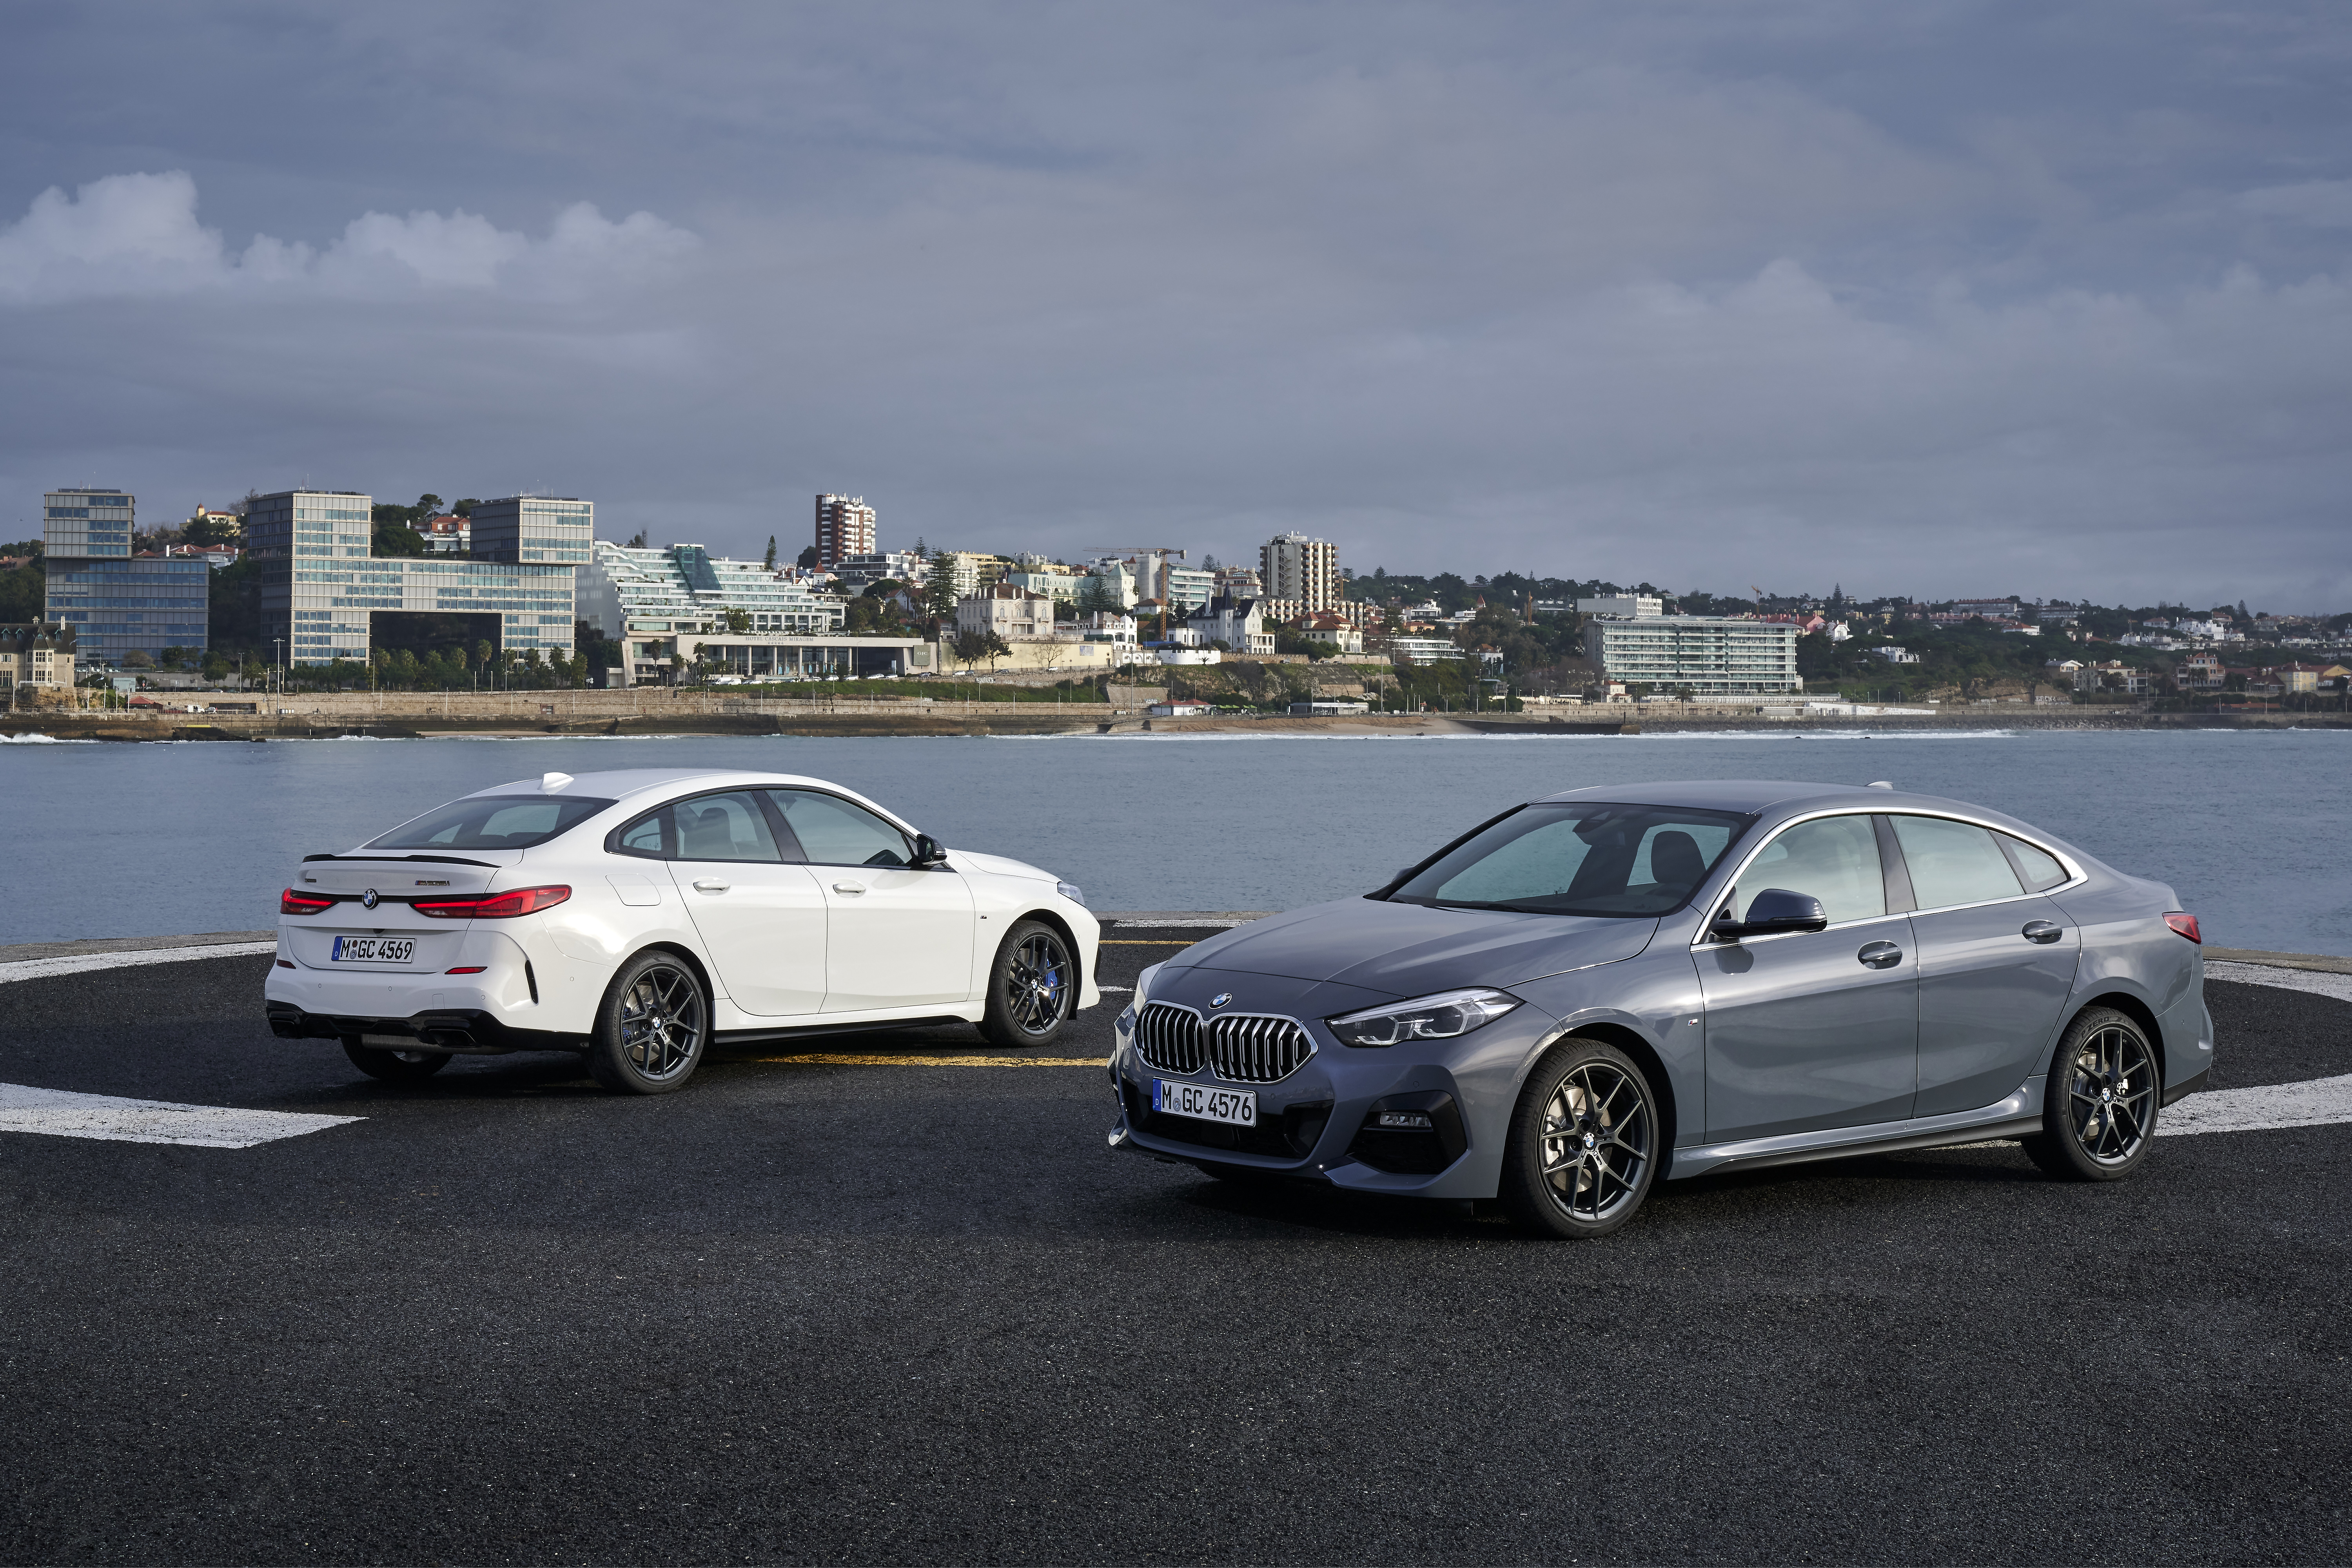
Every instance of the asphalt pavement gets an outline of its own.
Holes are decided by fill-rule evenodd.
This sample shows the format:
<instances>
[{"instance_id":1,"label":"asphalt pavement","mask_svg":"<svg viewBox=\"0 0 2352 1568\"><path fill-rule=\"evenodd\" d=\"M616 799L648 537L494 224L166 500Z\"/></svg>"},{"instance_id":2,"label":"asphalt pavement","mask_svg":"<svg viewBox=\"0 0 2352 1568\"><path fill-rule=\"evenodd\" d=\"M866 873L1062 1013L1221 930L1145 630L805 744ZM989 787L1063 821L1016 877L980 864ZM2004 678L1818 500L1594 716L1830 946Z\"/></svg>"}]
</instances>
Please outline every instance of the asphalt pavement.
<instances>
[{"instance_id":1,"label":"asphalt pavement","mask_svg":"<svg viewBox=\"0 0 2352 1568\"><path fill-rule=\"evenodd\" d=\"M0 1562L23 1563L1421 1562L2334 1563L2345 1557L2352 1496L2352 1125L2164 1139L2134 1179L2100 1187L2049 1182L2011 1145L1859 1159L1662 1186L1633 1226L1597 1245L1528 1242L1462 1206L1388 1204L1308 1188L1235 1189L1104 1145L1114 1106L1099 1068L779 1064L771 1047L714 1061L679 1095L619 1099L553 1057L474 1058L415 1088L362 1080L331 1043L276 1041L259 1023L264 957L239 956L0 985L0 1082L362 1120L248 1148L194 1148L0 1132ZM2214 982L2222 1081L2232 1087L2352 1072L2352 1005L2323 996ZM1146 928L1105 949L1104 980L1122 985L1187 934ZM844 1041L866 1055L984 1053L969 1030ZM1116 992L1048 1054L1102 1055Z\"/></svg>"}]
</instances>

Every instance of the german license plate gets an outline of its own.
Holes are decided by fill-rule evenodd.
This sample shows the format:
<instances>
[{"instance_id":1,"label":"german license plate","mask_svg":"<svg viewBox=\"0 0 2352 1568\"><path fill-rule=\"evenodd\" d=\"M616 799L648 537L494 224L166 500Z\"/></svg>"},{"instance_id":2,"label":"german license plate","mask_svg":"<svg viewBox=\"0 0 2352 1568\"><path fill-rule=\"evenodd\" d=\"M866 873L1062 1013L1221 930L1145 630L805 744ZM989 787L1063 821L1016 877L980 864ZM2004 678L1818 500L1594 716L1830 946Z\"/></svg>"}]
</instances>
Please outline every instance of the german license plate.
<instances>
[{"instance_id":1,"label":"german license plate","mask_svg":"<svg viewBox=\"0 0 2352 1568\"><path fill-rule=\"evenodd\" d=\"M333 939L331 959L336 962L365 962L405 964L411 961L415 943L414 938L364 938L340 936Z\"/></svg>"},{"instance_id":2,"label":"german license plate","mask_svg":"<svg viewBox=\"0 0 2352 1568\"><path fill-rule=\"evenodd\" d=\"M1154 1112L1250 1127L1255 1124L1255 1092L1228 1090L1210 1085L1153 1079L1152 1082Z\"/></svg>"}]
</instances>

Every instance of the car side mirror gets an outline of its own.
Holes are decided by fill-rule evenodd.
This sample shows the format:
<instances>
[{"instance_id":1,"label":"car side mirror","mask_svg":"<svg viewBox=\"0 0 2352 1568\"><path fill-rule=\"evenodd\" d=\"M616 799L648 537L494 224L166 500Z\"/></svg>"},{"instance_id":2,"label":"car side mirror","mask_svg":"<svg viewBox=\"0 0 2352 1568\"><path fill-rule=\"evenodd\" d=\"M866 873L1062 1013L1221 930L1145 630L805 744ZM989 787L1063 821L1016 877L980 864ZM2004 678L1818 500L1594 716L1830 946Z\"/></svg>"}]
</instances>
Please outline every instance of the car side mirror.
<instances>
[{"instance_id":1,"label":"car side mirror","mask_svg":"<svg viewBox=\"0 0 2352 1568\"><path fill-rule=\"evenodd\" d=\"M946 863L947 852L930 835L919 833L914 839L911 866L919 870Z\"/></svg>"},{"instance_id":2,"label":"car side mirror","mask_svg":"<svg viewBox=\"0 0 2352 1568\"><path fill-rule=\"evenodd\" d=\"M1784 889L1768 888L1758 893L1749 904L1746 921L1734 919L1727 905L1709 928L1717 938L1736 941L1747 936L1821 931L1829 924L1823 907L1818 898Z\"/></svg>"}]
</instances>

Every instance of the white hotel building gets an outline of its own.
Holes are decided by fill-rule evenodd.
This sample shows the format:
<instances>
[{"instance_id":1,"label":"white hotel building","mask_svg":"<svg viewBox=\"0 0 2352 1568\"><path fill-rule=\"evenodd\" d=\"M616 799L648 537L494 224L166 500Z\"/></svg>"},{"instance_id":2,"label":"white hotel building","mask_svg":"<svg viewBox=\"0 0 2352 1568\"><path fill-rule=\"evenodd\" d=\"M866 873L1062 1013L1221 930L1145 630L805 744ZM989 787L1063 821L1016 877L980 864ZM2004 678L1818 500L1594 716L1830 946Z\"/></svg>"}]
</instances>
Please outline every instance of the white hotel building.
<instances>
[{"instance_id":1,"label":"white hotel building","mask_svg":"<svg viewBox=\"0 0 2352 1568\"><path fill-rule=\"evenodd\" d=\"M1751 698L1802 692L1796 651L1798 629L1794 624L1726 617L1643 615L1596 616L1587 625L1587 655L1597 658L1611 682L1643 683L1663 693L1686 687L1698 698Z\"/></svg>"},{"instance_id":2,"label":"white hotel building","mask_svg":"<svg viewBox=\"0 0 2352 1568\"><path fill-rule=\"evenodd\" d=\"M834 595L818 593L761 563L713 557L699 544L675 544L665 549L635 549L596 539L591 558L579 570L579 617L596 625L604 636L620 641L628 630L695 631L721 624L728 610L741 610L750 615L753 632L824 635L841 632L845 619L844 601ZM662 625L639 627L635 622L656 621Z\"/></svg>"}]
</instances>

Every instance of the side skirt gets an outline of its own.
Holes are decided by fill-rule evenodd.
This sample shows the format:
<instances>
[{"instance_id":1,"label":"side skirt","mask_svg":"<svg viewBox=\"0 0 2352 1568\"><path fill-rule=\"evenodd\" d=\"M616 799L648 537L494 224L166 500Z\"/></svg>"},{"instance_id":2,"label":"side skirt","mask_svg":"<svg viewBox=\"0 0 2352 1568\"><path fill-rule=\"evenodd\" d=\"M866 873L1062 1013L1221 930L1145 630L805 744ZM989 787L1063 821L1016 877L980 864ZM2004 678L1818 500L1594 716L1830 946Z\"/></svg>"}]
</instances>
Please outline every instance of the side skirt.
<instances>
[{"instance_id":1,"label":"side skirt","mask_svg":"<svg viewBox=\"0 0 2352 1568\"><path fill-rule=\"evenodd\" d=\"M2038 1076L1999 1103L1969 1112L1853 1127L1835 1128L1674 1150L1664 1179L1678 1179L1731 1168L1745 1169L1862 1155L1904 1151L2034 1134L2042 1131L2043 1081Z\"/></svg>"},{"instance_id":2,"label":"side skirt","mask_svg":"<svg viewBox=\"0 0 2352 1568\"><path fill-rule=\"evenodd\" d=\"M803 1039L814 1039L889 1030L940 1027L971 1021L956 1015L853 1021L791 1028L724 1030L714 1033L714 1044L728 1046Z\"/></svg>"}]
</instances>

